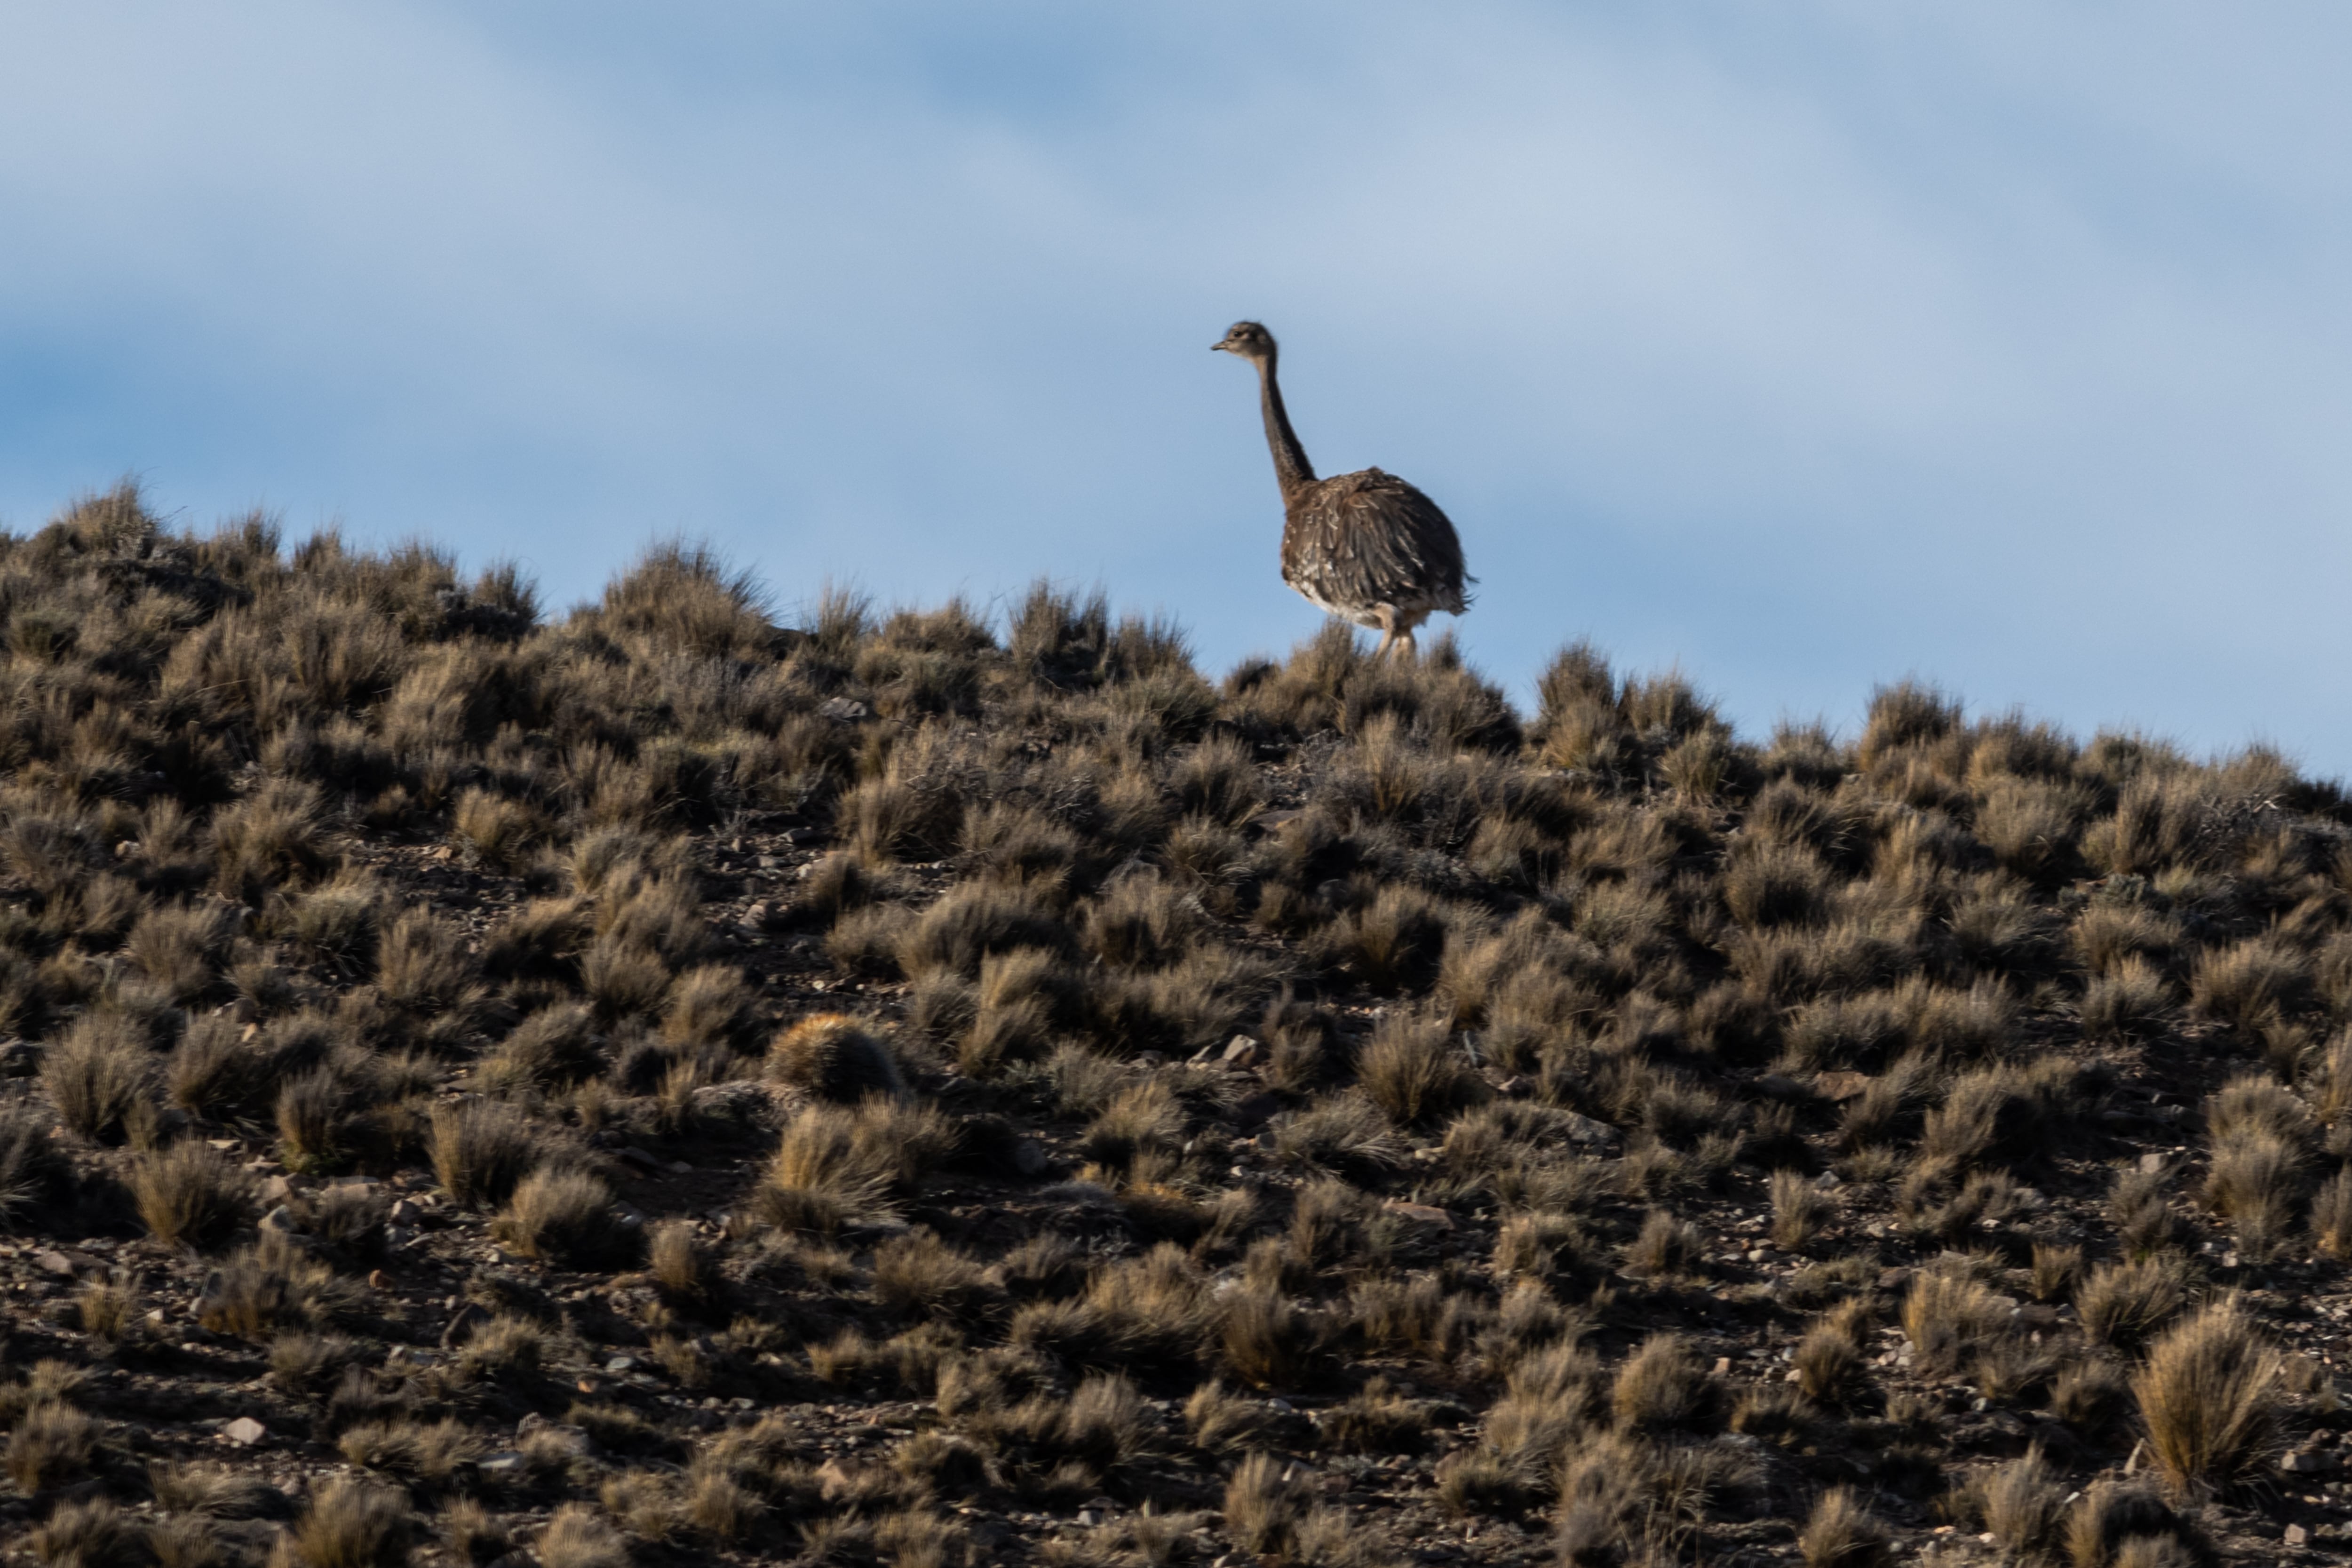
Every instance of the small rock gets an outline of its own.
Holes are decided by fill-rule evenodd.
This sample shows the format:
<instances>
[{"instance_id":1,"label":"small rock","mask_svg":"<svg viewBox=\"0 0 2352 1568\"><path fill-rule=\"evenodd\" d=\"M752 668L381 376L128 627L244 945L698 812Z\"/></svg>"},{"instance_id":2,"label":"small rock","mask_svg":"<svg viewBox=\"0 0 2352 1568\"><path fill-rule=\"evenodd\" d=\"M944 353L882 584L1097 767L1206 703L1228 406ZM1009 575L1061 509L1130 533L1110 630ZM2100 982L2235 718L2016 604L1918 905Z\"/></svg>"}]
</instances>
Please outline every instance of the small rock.
<instances>
[{"instance_id":1,"label":"small rock","mask_svg":"<svg viewBox=\"0 0 2352 1568\"><path fill-rule=\"evenodd\" d=\"M1017 1173L1024 1177L1034 1179L1044 1175L1049 1168L1050 1162L1044 1149L1032 1139L1024 1138L1016 1141L1012 1150L1012 1163Z\"/></svg>"},{"instance_id":2,"label":"small rock","mask_svg":"<svg viewBox=\"0 0 2352 1568\"><path fill-rule=\"evenodd\" d=\"M386 1222L391 1225L414 1227L421 1218L422 1212L416 1204L405 1197L394 1201L386 1214Z\"/></svg>"},{"instance_id":3,"label":"small rock","mask_svg":"<svg viewBox=\"0 0 2352 1568\"><path fill-rule=\"evenodd\" d=\"M229 1422L221 1428L222 1436L241 1447L249 1447L261 1441L268 1436L268 1429L257 1420L250 1416L242 1416Z\"/></svg>"},{"instance_id":4,"label":"small rock","mask_svg":"<svg viewBox=\"0 0 2352 1568\"><path fill-rule=\"evenodd\" d=\"M1620 1136L1616 1129L1596 1120L1570 1111L1563 1110L1558 1113L1557 1124L1571 1142L1589 1147L1605 1147L1615 1143Z\"/></svg>"},{"instance_id":5,"label":"small rock","mask_svg":"<svg viewBox=\"0 0 2352 1568\"><path fill-rule=\"evenodd\" d=\"M278 1205L286 1204L294 1193L289 1177L280 1174L266 1179L258 1188L259 1201L265 1204Z\"/></svg>"},{"instance_id":6,"label":"small rock","mask_svg":"<svg viewBox=\"0 0 2352 1568\"><path fill-rule=\"evenodd\" d=\"M1881 1270L1876 1282L1879 1289L1888 1290L1901 1289L1908 1284L1911 1277L1911 1271L1908 1268L1894 1267Z\"/></svg>"},{"instance_id":7,"label":"small rock","mask_svg":"<svg viewBox=\"0 0 2352 1568\"><path fill-rule=\"evenodd\" d=\"M2305 1526L2298 1524L2289 1524L2284 1529L2283 1534L2284 1542L2288 1546L2300 1547L2307 1544L2310 1540L2310 1532Z\"/></svg>"},{"instance_id":8,"label":"small rock","mask_svg":"<svg viewBox=\"0 0 2352 1568\"><path fill-rule=\"evenodd\" d=\"M1389 1211L1407 1219L1448 1230L1454 1228L1454 1220L1449 1212L1441 1207L1391 1199L1382 1205Z\"/></svg>"},{"instance_id":9,"label":"small rock","mask_svg":"<svg viewBox=\"0 0 2352 1568\"><path fill-rule=\"evenodd\" d=\"M33 1259L36 1266L46 1273L69 1277L75 1272L73 1261L62 1252L50 1249L38 1252Z\"/></svg>"},{"instance_id":10,"label":"small rock","mask_svg":"<svg viewBox=\"0 0 2352 1568\"><path fill-rule=\"evenodd\" d=\"M482 1471L493 1474L507 1474L520 1471L523 1466L523 1457L520 1453L509 1450L493 1453L480 1461L478 1468Z\"/></svg>"},{"instance_id":11,"label":"small rock","mask_svg":"<svg viewBox=\"0 0 2352 1568\"><path fill-rule=\"evenodd\" d=\"M1247 1068L1255 1065L1262 1056L1263 1047L1257 1040L1245 1035L1236 1035L1228 1043L1223 1054L1223 1059L1226 1065L1238 1068Z\"/></svg>"},{"instance_id":12,"label":"small rock","mask_svg":"<svg viewBox=\"0 0 2352 1568\"><path fill-rule=\"evenodd\" d=\"M622 1376L636 1370L641 1364L637 1358L626 1355L615 1355L605 1363L604 1370L610 1375Z\"/></svg>"},{"instance_id":13,"label":"small rock","mask_svg":"<svg viewBox=\"0 0 2352 1568\"><path fill-rule=\"evenodd\" d=\"M747 908L740 924L746 928L756 930L764 929L773 916L772 908L768 902L754 902Z\"/></svg>"},{"instance_id":14,"label":"small rock","mask_svg":"<svg viewBox=\"0 0 2352 1568\"><path fill-rule=\"evenodd\" d=\"M2146 1151L2139 1155L2138 1167L2140 1173L2153 1174L2162 1173L2168 1163L2165 1154L2157 1151Z\"/></svg>"},{"instance_id":15,"label":"small rock","mask_svg":"<svg viewBox=\"0 0 2352 1568\"><path fill-rule=\"evenodd\" d=\"M838 721L853 721L867 718L872 710L864 703L851 699L836 697L819 704L815 711L819 717Z\"/></svg>"},{"instance_id":16,"label":"small rock","mask_svg":"<svg viewBox=\"0 0 2352 1568\"><path fill-rule=\"evenodd\" d=\"M281 1203L264 1215L257 1223L261 1230L285 1235L294 1235L299 1229L290 1207Z\"/></svg>"}]
</instances>

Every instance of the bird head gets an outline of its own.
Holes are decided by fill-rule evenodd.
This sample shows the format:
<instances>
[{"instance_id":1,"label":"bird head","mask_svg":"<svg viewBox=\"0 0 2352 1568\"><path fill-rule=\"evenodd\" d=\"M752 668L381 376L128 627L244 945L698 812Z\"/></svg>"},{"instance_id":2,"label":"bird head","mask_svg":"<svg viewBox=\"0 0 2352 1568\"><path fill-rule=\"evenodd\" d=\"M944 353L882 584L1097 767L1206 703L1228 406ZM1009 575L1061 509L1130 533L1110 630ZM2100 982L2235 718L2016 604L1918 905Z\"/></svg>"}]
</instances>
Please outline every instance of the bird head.
<instances>
[{"instance_id":1,"label":"bird head","mask_svg":"<svg viewBox=\"0 0 2352 1568\"><path fill-rule=\"evenodd\" d=\"M1256 361L1272 359L1276 352L1276 341L1264 326L1255 321L1244 321L1234 323L1220 342L1212 345L1213 351L1228 352L1248 360Z\"/></svg>"}]
</instances>

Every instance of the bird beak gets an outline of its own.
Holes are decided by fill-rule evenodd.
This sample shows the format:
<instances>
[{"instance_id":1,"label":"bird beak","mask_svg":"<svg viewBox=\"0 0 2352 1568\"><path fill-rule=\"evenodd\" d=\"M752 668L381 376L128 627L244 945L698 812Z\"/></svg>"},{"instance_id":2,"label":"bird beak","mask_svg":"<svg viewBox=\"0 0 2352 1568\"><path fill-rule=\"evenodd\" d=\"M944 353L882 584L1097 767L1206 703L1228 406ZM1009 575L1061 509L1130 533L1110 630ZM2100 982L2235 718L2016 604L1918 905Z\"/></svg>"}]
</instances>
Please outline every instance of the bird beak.
<instances>
[{"instance_id":1,"label":"bird beak","mask_svg":"<svg viewBox=\"0 0 2352 1568\"><path fill-rule=\"evenodd\" d=\"M1211 345L1212 352L1217 352L1225 348L1227 344L1222 341L1220 342Z\"/></svg>"}]
</instances>

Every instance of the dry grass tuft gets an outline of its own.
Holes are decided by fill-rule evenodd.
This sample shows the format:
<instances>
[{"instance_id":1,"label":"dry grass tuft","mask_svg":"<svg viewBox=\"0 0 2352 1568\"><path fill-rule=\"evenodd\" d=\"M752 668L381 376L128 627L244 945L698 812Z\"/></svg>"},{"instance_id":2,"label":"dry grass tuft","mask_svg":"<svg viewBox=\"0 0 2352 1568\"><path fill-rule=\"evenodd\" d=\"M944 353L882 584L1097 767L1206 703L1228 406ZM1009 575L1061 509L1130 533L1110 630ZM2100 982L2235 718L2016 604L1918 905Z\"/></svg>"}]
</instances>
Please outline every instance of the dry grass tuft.
<instances>
[{"instance_id":1,"label":"dry grass tuft","mask_svg":"<svg viewBox=\"0 0 2352 1568\"><path fill-rule=\"evenodd\" d=\"M164 1244L207 1249L219 1246L252 1217L253 1180L215 1150L194 1141L182 1141L136 1157L131 1167L129 1183L134 1205L151 1234Z\"/></svg>"},{"instance_id":2,"label":"dry grass tuft","mask_svg":"<svg viewBox=\"0 0 2352 1568\"><path fill-rule=\"evenodd\" d=\"M614 1210L611 1190L602 1180L583 1171L540 1167L515 1187L512 1198L491 1222L492 1237L523 1255L572 1268L624 1267L642 1249L643 1237Z\"/></svg>"},{"instance_id":3,"label":"dry grass tuft","mask_svg":"<svg viewBox=\"0 0 2352 1568\"><path fill-rule=\"evenodd\" d=\"M1841 1487L1825 1491L1816 1501L1799 1538L1799 1552L1808 1568L1878 1568L1893 1561L1891 1535L1885 1525L1856 1498L1851 1489Z\"/></svg>"},{"instance_id":4,"label":"dry grass tuft","mask_svg":"<svg viewBox=\"0 0 2352 1568\"><path fill-rule=\"evenodd\" d=\"M331 1477L320 1483L310 1504L289 1531L289 1543L295 1559L305 1568L400 1568L408 1562L416 1521L399 1492L347 1477Z\"/></svg>"},{"instance_id":5,"label":"dry grass tuft","mask_svg":"<svg viewBox=\"0 0 2352 1568\"><path fill-rule=\"evenodd\" d=\"M543 1138L516 1109L497 1101L475 1099L436 1108L432 1116L429 1150L435 1173L444 1191L459 1203L490 1205L505 1202L544 1156Z\"/></svg>"},{"instance_id":6,"label":"dry grass tuft","mask_svg":"<svg viewBox=\"0 0 2352 1568\"><path fill-rule=\"evenodd\" d=\"M766 1075L772 1080L820 1099L852 1106L873 1095L897 1098L904 1089L896 1063L887 1047L857 1019L826 1012L804 1017L779 1033L768 1047Z\"/></svg>"},{"instance_id":7,"label":"dry grass tuft","mask_svg":"<svg viewBox=\"0 0 2352 1568\"><path fill-rule=\"evenodd\" d=\"M2211 1491L2256 1472L2276 1446L2283 1410L2279 1383L2284 1359L2261 1335L2235 1300L2225 1298L2200 1310L2157 1339L2133 1384L2151 1453L2174 1488L2193 1494Z\"/></svg>"}]
</instances>

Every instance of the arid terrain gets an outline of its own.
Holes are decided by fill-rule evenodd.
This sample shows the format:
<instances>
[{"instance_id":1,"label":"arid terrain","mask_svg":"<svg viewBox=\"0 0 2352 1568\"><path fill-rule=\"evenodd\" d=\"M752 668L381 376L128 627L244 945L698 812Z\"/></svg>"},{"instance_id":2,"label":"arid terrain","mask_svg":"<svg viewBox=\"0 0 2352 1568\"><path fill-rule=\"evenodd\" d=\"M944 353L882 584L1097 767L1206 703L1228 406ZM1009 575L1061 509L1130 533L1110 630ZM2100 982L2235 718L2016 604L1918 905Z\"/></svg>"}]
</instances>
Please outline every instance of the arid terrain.
<instances>
[{"instance_id":1,"label":"arid terrain","mask_svg":"<svg viewBox=\"0 0 2352 1568\"><path fill-rule=\"evenodd\" d=\"M2126 733L2083 739L1910 685L1876 692L1862 733L1737 736L1682 679L1625 678L1580 644L1546 670L1530 716L1441 644L1412 663L1373 664L1344 627L1212 681L1173 629L1044 586L992 624L964 605L887 614L836 591L806 626L776 626L759 585L689 547L655 549L593 605L554 618L511 571L462 580L444 553L161 527L126 489L0 548L0 1534L13 1561L98 1568L803 1563L896 1568L1378 1568L1392 1564L2307 1563L2352 1557L2344 1371L2352 1348L2352 802L2264 751L2205 761Z\"/></svg>"}]
</instances>

